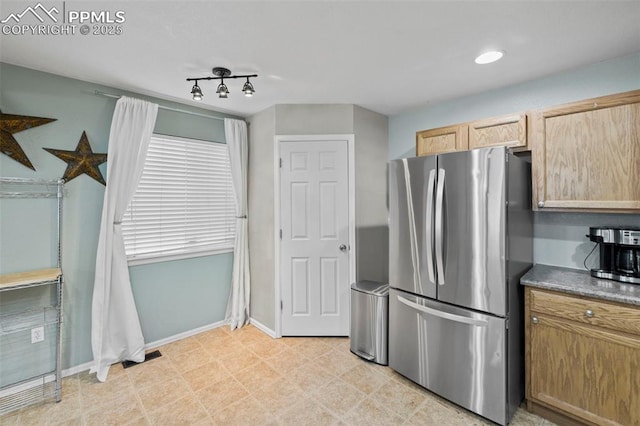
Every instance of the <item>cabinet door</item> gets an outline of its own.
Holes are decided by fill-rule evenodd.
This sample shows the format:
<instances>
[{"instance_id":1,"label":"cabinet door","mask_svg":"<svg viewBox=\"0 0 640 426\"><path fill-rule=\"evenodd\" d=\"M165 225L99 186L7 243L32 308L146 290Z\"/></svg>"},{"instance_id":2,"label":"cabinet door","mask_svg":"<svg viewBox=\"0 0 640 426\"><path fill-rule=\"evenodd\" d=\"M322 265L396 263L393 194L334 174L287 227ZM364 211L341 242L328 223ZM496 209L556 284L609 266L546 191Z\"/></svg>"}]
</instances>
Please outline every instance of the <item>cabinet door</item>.
<instances>
[{"instance_id":1,"label":"cabinet door","mask_svg":"<svg viewBox=\"0 0 640 426\"><path fill-rule=\"evenodd\" d=\"M521 151L527 149L526 120L526 114L514 114L510 115L475 121L469 124L469 149L496 146L506 146Z\"/></svg>"},{"instance_id":2,"label":"cabinet door","mask_svg":"<svg viewBox=\"0 0 640 426\"><path fill-rule=\"evenodd\" d=\"M534 207L541 208L601 211L640 211L640 132L640 90L631 92L599 98L535 112L532 118L532 156L534 180Z\"/></svg>"},{"instance_id":3,"label":"cabinet door","mask_svg":"<svg viewBox=\"0 0 640 426\"><path fill-rule=\"evenodd\" d=\"M529 319L528 348L528 373L527 398L563 412L575 418L601 425L623 424L634 425L640 424L640 344L640 338L625 334L612 332L571 322L566 320L532 312Z\"/></svg>"},{"instance_id":4,"label":"cabinet door","mask_svg":"<svg viewBox=\"0 0 640 426\"><path fill-rule=\"evenodd\" d=\"M468 150L468 125L457 125L421 131L416 133L416 155L421 156L437 154L449 152Z\"/></svg>"}]
</instances>

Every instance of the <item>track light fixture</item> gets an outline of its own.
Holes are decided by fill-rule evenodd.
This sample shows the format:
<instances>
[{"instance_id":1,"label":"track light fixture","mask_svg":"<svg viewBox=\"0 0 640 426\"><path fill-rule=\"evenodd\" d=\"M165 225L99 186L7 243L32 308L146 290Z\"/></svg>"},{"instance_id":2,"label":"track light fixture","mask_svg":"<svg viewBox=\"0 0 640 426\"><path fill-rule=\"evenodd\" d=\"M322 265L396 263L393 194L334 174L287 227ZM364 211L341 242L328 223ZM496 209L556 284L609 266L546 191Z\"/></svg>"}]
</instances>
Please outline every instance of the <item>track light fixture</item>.
<instances>
[{"instance_id":1,"label":"track light fixture","mask_svg":"<svg viewBox=\"0 0 640 426\"><path fill-rule=\"evenodd\" d=\"M246 75L231 75L231 71L229 69L221 67L216 67L212 69L213 76L194 78L187 78L186 81L194 81L194 84L191 90L193 100L202 100L203 96L202 91L198 85L198 81L205 80L220 80L220 83L217 88L216 93L219 97L224 99L228 97L229 92L228 88L224 82L224 79L246 78L242 91L247 97L251 97L255 93L255 89L249 79L253 77L258 77L258 74Z\"/></svg>"}]
</instances>

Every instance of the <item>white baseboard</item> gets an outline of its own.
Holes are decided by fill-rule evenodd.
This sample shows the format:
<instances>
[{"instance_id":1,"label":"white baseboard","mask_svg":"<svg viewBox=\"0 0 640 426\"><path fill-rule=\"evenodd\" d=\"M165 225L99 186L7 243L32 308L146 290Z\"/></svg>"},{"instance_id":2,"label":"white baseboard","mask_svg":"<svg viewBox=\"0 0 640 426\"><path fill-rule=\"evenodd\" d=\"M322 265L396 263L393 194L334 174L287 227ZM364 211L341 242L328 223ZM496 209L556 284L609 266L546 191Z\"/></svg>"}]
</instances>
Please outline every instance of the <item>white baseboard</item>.
<instances>
[{"instance_id":1,"label":"white baseboard","mask_svg":"<svg viewBox=\"0 0 640 426\"><path fill-rule=\"evenodd\" d=\"M77 374L90 369L93 365L93 361L90 361L76 366L65 369L62 372L62 377L67 377L72 375Z\"/></svg>"},{"instance_id":2,"label":"white baseboard","mask_svg":"<svg viewBox=\"0 0 640 426\"><path fill-rule=\"evenodd\" d=\"M253 318L250 318L250 324L251 324L258 329L273 338L277 338L275 331L269 328L257 320Z\"/></svg>"},{"instance_id":3,"label":"white baseboard","mask_svg":"<svg viewBox=\"0 0 640 426\"><path fill-rule=\"evenodd\" d=\"M144 347L145 350L154 349L164 345L196 335L200 333L224 326L228 324L227 320L221 321L197 328L146 344ZM89 361L69 368L62 371L62 377L67 377L90 369L94 365L93 361Z\"/></svg>"},{"instance_id":4,"label":"white baseboard","mask_svg":"<svg viewBox=\"0 0 640 426\"><path fill-rule=\"evenodd\" d=\"M154 349L167 344L190 337L206 331L221 327L228 324L228 320L224 320L194 329L165 338L152 342L145 344L144 348L145 350Z\"/></svg>"}]
</instances>

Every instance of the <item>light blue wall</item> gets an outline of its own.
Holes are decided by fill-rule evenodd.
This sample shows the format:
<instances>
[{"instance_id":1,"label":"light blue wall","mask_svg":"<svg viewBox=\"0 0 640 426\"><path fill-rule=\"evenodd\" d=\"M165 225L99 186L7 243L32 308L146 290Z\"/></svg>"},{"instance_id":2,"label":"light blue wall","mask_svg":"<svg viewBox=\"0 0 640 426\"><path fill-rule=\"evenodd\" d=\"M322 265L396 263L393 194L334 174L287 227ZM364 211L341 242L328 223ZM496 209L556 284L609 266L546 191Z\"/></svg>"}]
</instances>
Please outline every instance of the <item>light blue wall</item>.
<instances>
[{"instance_id":1,"label":"light blue wall","mask_svg":"<svg viewBox=\"0 0 640 426\"><path fill-rule=\"evenodd\" d=\"M415 135L417 131L449 125L499 115L523 111L616 93L640 89L640 53L638 53L524 83L427 106L390 117L389 122L389 159L415 156ZM610 214L537 212L534 216L534 261L538 263L582 269L584 259L594 245L585 238L589 225L631 225L640 226L640 215L618 215Z\"/></svg>"},{"instance_id":2,"label":"light blue wall","mask_svg":"<svg viewBox=\"0 0 640 426\"><path fill-rule=\"evenodd\" d=\"M5 64L0 64L0 107L3 113L56 118L55 122L19 133L15 135L36 168L35 172L0 154L0 176L54 179L63 175L66 164L41 148L47 147L73 151L85 130L94 152L107 152L110 123L116 100L92 94L96 90L118 95L126 95L151 100L162 105L218 116L223 115L189 106L125 92L115 89ZM222 320L229 293L233 255L228 254L131 267L132 286L146 342L150 342ZM63 270L65 277L65 292L63 342L63 368L75 366L92 360L90 338L92 294L96 250L104 191L104 186L84 175L65 184L63 224ZM51 239L46 237L42 243L29 244L40 240L51 222L50 216L36 226L30 226L39 209L23 204L8 204L17 200L4 200L0 206L0 274L45 266L50 262ZM160 109L157 118L155 132L165 134L224 142L224 122ZM106 179L106 163L100 167Z\"/></svg>"},{"instance_id":3,"label":"light blue wall","mask_svg":"<svg viewBox=\"0 0 640 426\"><path fill-rule=\"evenodd\" d=\"M142 319L142 329L146 341L154 341L224 319L228 297L232 272L233 253L137 266L130 268L133 290L139 314Z\"/></svg>"}]
</instances>

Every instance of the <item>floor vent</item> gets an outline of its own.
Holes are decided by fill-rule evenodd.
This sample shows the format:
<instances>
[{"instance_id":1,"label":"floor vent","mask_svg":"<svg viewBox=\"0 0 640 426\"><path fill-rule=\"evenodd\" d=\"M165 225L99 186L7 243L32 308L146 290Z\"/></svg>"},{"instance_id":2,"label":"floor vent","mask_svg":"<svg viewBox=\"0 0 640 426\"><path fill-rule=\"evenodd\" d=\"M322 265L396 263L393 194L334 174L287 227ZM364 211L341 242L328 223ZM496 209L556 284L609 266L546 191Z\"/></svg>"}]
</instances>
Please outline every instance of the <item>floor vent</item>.
<instances>
[{"instance_id":1,"label":"floor vent","mask_svg":"<svg viewBox=\"0 0 640 426\"><path fill-rule=\"evenodd\" d=\"M122 364L123 368L128 368L142 363L143 362L145 362L161 357L162 355L159 350L156 350L145 354L145 359L140 363L139 363L132 361L123 361Z\"/></svg>"}]
</instances>

